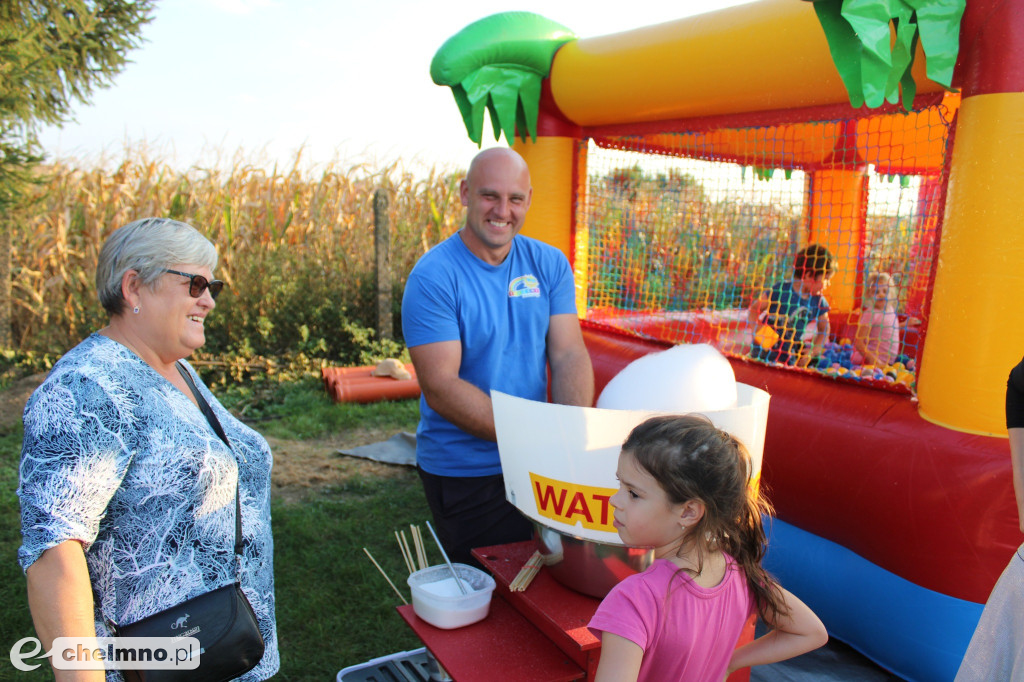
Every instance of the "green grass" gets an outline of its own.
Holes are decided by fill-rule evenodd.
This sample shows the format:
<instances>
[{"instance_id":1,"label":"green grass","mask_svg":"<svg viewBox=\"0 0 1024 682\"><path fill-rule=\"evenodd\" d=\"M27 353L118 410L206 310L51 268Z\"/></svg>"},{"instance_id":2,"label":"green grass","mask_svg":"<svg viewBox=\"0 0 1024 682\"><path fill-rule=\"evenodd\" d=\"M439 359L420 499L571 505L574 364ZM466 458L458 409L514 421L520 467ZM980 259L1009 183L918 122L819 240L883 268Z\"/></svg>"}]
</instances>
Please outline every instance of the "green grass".
<instances>
[{"instance_id":1,"label":"green grass","mask_svg":"<svg viewBox=\"0 0 1024 682\"><path fill-rule=\"evenodd\" d=\"M18 478L17 467L22 438L22 428L20 422L14 427L0 431L0 606L0 645L3 655L0 659L0 679L8 679L16 673L6 655L10 648L21 638L35 635L27 603L24 577L17 560L17 552L21 542L19 505L16 493Z\"/></svg>"},{"instance_id":2,"label":"green grass","mask_svg":"<svg viewBox=\"0 0 1024 682\"><path fill-rule=\"evenodd\" d=\"M278 628L282 662L281 678L288 680L333 679L339 669L386 654L422 646L394 610L400 601L361 549L366 547L408 599L408 591L404 584L406 572L392 532L412 522L422 526L427 513L418 478L413 474L388 481L362 480L331 491L329 496L313 504L274 506L275 572Z\"/></svg>"},{"instance_id":3,"label":"green grass","mask_svg":"<svg viewBox=\"0 0 1024 682\"><path fill-rule=\"evenodd\" d=\"M422 646L393 609L401 602L361 549L366 547L408 599L404 567L392 532L412 522L422 526L427 512L417 476L413 475L390 481L361 481L337 491L314 505L277 505L274 509L275 569L278 626L282 661L282 680L332 679L341 668L383 655Z\"/></svg>"},{"instance_id":4,"label":"green grass","mask_svg":"<svg viewBox=\"0 0 1024 682\"><path fill-rule=\"evenodd\" d=\"M291 681L333 680L340 669L391 653L420 647L420 642L395 611L399 599L362 551L365 546L407 597L406 572L393 532L415 523L423 528L429 514L416 471L405 467L390 477L357 476L297 503L272 503L274 542L276 613L282 668L276 679ZM371 426L388 432L413 431L419 414L416 400L364 405L331 403L319 381L305 379L293 382L252 384L216 391L227 406L244 411L257 430L282 439L326 438L352 428ZM27 606L24 577L16 561L20 539L20 519L16 491L22 432L20 424L0 433L0 516L0 645L6 652L18 639L35 635ZM0 661L0 679L8 679L15 673L6 660ZM428 541L431 563L440 563L440 555Z\"/></svg>"},{"instance_id":5,"label":"green grass","mask_svg":"<svg viewBox=\"0 0 1024 682\"><path fill-rule=\"evenodd\" d=\"M224 390L218 390L217 394L222 403L234 411L265 435L285 439L301 440L326 437L355 428L381 428L396 426L395 430L414 431L419 415L418 400L389 401L364 405L353 403L332 403L320 380L307 377L286 383L262 382L243 385L233 385Z\"/></svg>"}]
</instances>

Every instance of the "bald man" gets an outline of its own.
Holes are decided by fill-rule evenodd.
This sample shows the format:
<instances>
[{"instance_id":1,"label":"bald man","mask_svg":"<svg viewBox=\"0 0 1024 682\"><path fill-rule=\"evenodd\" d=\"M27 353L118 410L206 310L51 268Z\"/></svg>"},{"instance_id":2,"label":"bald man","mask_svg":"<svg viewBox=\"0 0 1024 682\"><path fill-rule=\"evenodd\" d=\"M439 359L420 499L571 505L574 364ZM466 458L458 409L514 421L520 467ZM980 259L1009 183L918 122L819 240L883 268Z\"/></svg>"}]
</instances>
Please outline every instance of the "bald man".
<instances>
[{"instance_id":1,"label":"bald man","mask_svg":"<svg viewBox=\"0 0 1024 682\"><path fill-rule=\"evenodd\" d=\"M460 198L467 211L463 228L425 254L411 271L405 290L402 309L403 332L422 391L417 439L417 466L440 540L453 561L476 565L469 552L472 548L526 540L532 536L532 524L506 500L489 391L493 389L532 400L546 401L550 368L551 398L560 404L592 406L594 387L590 358L584 344L577 315L573 274L566 257L551 245L520 235L532 197L529 169L521 156L509 148L491 148L477 154L460 186Z\"/></svg>"}]
</instances>

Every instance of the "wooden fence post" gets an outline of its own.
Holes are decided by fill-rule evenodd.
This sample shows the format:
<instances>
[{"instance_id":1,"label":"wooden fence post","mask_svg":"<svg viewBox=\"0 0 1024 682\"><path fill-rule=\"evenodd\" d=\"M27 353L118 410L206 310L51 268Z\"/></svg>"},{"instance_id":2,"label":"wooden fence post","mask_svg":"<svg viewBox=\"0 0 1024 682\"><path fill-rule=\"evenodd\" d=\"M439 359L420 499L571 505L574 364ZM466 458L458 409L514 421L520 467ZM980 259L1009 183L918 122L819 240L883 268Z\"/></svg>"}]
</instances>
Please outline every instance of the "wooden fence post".
<instances>
[{"instance_id":1,"label":"wooden fence post","mask_svg":"<svg viewBox=\"0 0 1024 682\"><path fill-rule=\"evenodd\" d=\"M379 339L393 339L392 304L392 281L390 251L390 225L388 217L388 198L386 190L379 188L374 192L374 217L376 269L377 330Z\"/></svg>"},{"instance_id":2,"label":"wooden fence post","mask_svg":"<svg viewBox=\"0 0 1024 682\"><path fill-rule=\"evenodd\" d=\"M12 328L13 313L11 275L12 250L11 227L10 222L5 219L0 219L0 349L14 349L14 344Z\"/></svg>"}]
</instances>

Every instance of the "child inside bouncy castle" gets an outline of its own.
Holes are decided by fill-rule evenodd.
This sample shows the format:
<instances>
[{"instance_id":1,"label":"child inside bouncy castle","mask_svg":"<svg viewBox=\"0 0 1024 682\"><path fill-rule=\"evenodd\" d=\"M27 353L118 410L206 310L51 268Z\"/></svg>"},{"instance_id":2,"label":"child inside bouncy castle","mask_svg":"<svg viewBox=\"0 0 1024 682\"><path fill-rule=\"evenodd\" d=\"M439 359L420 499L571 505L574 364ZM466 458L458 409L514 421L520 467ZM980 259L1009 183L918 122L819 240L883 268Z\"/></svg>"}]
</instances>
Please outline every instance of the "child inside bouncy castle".
<instances>
[{"instance_id":1,"label":"child inside bouncy castle","mask_svg":"<svg viewBox=\"0 0 1024 682\"><path fill-rule=\"evenodd\" d=\"M851 358L854 364L880 367L889 366L896 362L900 352L900 333L899 322L895 308L897 292L895 282L890 274L883 272L876 272L868 276L865 289L866 305L860 314L853 343L855 348Z\"/></svg>"},{"instance_id":2,"label":"child inside bouncy castle","mask_svg":"<svg viewBox=\"0 0 1024 682\"><path fill-rule=\"evenodd\" d=\"M896 310L897 294L897 282L889 273L875 272L866 277L864 291L865 305L857 313L853 338L841 338L837 343L827 342L824 353L818 360L818 369L828 373L859 380L865 379L913 386L915 379L915 360L901 351L901 324ZM908 324L920 323L916 318L908 318Z\"/></svg>"},{"instance_id":3,"label":"child inside bouncy castle","mask_svg":"<svg viewBox=\"0 0 1024 682\"><path fill-rule=\"evenodd\" d=\"M748 312L748 320L754 336L750 356L758 360L805 367L824 353L829 334L829 303L823 294L837 268L835 260L827 248L817 244L811 244L796 252L792 279L779 282L763 292L752 302ZM810 343L803 339L808 326L813 322L815 328L813 339Z\"/></svg>"}]
</instances>

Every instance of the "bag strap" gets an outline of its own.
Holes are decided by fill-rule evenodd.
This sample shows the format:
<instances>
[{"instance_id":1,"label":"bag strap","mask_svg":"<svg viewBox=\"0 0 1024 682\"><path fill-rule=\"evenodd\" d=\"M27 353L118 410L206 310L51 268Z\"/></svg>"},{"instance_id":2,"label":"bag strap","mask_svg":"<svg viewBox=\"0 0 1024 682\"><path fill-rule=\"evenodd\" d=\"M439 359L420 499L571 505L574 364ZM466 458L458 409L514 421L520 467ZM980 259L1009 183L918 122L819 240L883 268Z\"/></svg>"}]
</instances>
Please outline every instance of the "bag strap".
<instances>
[{"instance_id":1,"label":"bag strap","mask_svg":"<svg viewBox=\"0 0 1024 682\"><path fill-rule=\"evenodd\" d=\"M234 455L234 451L217 417L208 403L199 391L191 375L180 362L176 362L175 366L188 385L201 410L215 432L227 446ZM235 507L236 514L234 551L236 555L242 555L242 535L240 501L239 497L240 479L240 474L236 484Z\"/></svg>"}]
</instances>

